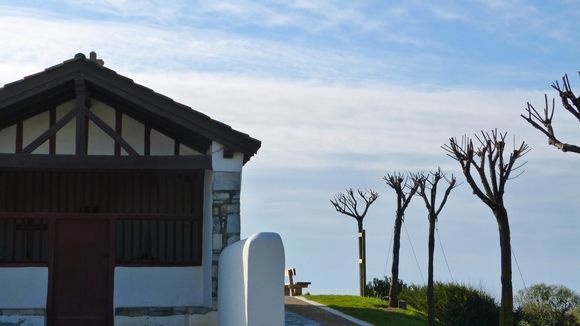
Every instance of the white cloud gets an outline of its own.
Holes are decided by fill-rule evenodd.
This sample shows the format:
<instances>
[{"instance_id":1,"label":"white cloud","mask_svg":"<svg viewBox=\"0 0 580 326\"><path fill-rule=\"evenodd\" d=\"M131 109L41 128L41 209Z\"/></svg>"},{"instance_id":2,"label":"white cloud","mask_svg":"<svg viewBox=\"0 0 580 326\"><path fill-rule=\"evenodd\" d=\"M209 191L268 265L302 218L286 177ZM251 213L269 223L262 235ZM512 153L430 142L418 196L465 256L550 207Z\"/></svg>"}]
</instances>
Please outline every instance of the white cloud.
<instances>
[{"instance_id":1,"label":"white cloud","mask_svg":"<svg viewBox=\"0 0 580 326\"><path fill-rule=\"evenodd\" d=\"M0 60L5 63L13 61L20 64L39 63L38 70L54 63L54 58L71 58L75 52L96 50L108 62L114 62L117 69L132 68L142 70L177 70L184 69L256 76L282 76L286 78L340 80L380 79L387 75L400 76L401 70L420 59L412 55L401 57L392 54L392 58L369 59L357 53L351 53L338 49L331 50L306 46L296 46L279 41L255 38L217 31L184 27L154 27L142 24L74 19L66 19L62 17L42 17L44 13L0 6L0 37L3 43L0 52Z\"/></svg>"},{"instance_id":2,"label":"white cloud","mask_svg":"<svg viewBox=\"0 0 580 326\"><path fill-rule=\"evenodd\" d=\"M277 11L266 5L251 1L202 1L200 4L200 10L207 12L213 12L235 18L235 20L229 20L234 25L247 25L270 26L301 26L302 18L295 14L288 12Z\"/></svg>"},{"instance_id":3,"label":"white cloud","mask_svg":"<svg viewBox=\"0 0 580 326\"><path fill-rule=\"evenodd\" d=\"M243 130L263 141L263 147L253 163L268 168L283 167L320 169L334 167L380 170L387 166L429 169L439 164L451 164L440 147L452 136L471 135L476 132L493 128L509 131L518 141L524 139L531 143L534 150L530 156L540 160L553 156L555 150L545 145L542 137L519 117L526 100L533 101L542 97L541 92L511 91L438 90L422 91L384 85L361 87L314 83L306 84L249 78L187 74L169 76L136 73L136 79L239 129ZM567 132L568 137L580 139L580 134L574 127L574 121L558 119L559 129Z\"/></svg>"},{"instance_id":4,"label":"white cloud","mask_svg":"<svg viewBox=\"0 0 580 326\"><path fill-rule=\"evenodd\" d=\"M130 17L145 17L153 20L164 21L175 19L180 16L182 11L185 6L185 2L176 0L169 1L159 0L142 0L138 1L124 0L59 0L62 2L79 9L87 10L125 18Z\"/></svg>"}]
</instances>

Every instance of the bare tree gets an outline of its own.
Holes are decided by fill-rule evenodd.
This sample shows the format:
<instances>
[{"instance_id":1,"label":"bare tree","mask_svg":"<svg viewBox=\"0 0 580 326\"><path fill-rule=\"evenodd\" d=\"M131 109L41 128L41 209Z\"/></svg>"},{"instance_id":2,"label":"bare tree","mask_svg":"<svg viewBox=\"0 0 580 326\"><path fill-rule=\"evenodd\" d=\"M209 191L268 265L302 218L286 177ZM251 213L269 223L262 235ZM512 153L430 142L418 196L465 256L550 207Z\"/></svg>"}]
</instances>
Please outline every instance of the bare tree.
<instances>
[{"instance_id":1,"label":"bare tree","mask_svg":"<svg viewBox=\"0 0 580 326\"><path fill-rule=\"evenodd\" d=\"M456 138L449 138L449 144L444 144L443 149L447 151L447 155L459 162L463 173L474 194L491 209L496 219L499 229L501 256L501 276L502 288L500 318L500 326L513 326L513 302L510 231L507 211L505 207L503 198L507 181L511 179L511 173L523 165L515 166L516 161L530 151L528 146L524 141L517 147L514 140L514 149L509 153L509 157L504 157L506 145L505 140L508 133L499 133L494 129L491 133L482 131L481 136L475 135L480 145L474 148L473 141L469 137L463 136L460 143ZM479 178L479 182L475 181L472 171Z\"/></svg>"},{"instance_id":2,"label":"bare tree","mask_svg":"<svg viewBox=\"0 0 580 326\"><path fill-rule=\"evenodd\" d=\"M397 205L395 219L393 239L393 258L391 272L391 286L389 295L390 307L398 308L398 286L399 282L398 278L399 272L399 262L400 240L401 229L404 217L404 213L417 190L418 184L413 181L413 175L409 174L395 173L393 174L388 174L382 178L388 186L395 190L397 197Z\"/></svg>"},{"instance_id":3,"label":"bare tree","mask_svg":"<svg viewBox=\"0 0 580 326\"><path fill-rule=\"evenodd\" d=\"M424 200L428 213L429 228L428 249L429 254L428 267L428 282L427 291L428 313L428 319L429 325L435 325L435 303L433 279L433 265L435 241L435 230L438 217L446 202L452 189L457 186L456 179L452 174L449 180L439 167L436 172L430 172L426 174L421 173L414 176L414 180L419 185L417 193ZM437 208L437 191L440 180L445 180L448 184L442 199Z\"/></svg>"},{"instance_id":4,"label":"bare tree","mask_svg":"<svg viewBox=\"0 0 580 326\"><path fill-rule=\"evenodd\" d=\"M359 189L356 192L362 201L361 203L365 208L359 213L359 202L354 190L351 188L346 190L346 193L340 193L330 200L337 212L353 217L357 221L358 231L359 259L359 280L360 296L365 296L366 274L366 240L365 231L363 225L363 221L370 206L379 197L378 193L373 190L368 190L364 191Z\"/></svg>"},{"instance_id":5,"label":"bare tree","mask_svg":"<svg viewBox=\"0 0 580 326\"><path fill-rule=\"evenodd\" d=\"M535 128L542 132L548 139L548 144L552 145L564 152L569 152L580 153L580 147L575 145L562 142L557 138L552 124L555 106L555 99L552 99L552 104L550 109L547 95L545 95L545 106L542 115L535 109L533 105L528 102L526 109L527 115L522 114L521 117L524 119ZM574 116L580 122L580 97L576 97L572 91L567 74L562 78L563 89L557 80L550 86L558 92L561 99L563 108Z\"/></svg>"}]
</instances>

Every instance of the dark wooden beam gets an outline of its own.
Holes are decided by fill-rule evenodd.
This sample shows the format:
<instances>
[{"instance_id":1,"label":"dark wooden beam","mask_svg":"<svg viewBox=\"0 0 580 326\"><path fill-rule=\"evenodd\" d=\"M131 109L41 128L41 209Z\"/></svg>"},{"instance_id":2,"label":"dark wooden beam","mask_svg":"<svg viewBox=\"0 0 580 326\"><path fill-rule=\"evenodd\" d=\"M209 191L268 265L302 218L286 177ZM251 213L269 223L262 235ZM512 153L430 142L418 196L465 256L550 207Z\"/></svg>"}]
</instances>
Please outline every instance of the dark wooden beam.
<instances>
[{"instance_id":1,"label":"dark wooden beam","mask_svg":"<svg viewBox=\"0 0 580 326\"><path fill-rule=\"evenodd\" d=\"M192 156L112 156L89 155L85 156L69 155L51 155L9 154L0 154L0 169L9 170L32 169L67 170L152 170L160 171L167 170L190 170L211 169L212 163L211 156L204 155Z\"/></svg>"},{"instance_id":2,"label":"dark wooden beam","mask_svg":"<svg viewBox=\"0 0 580 326\"><path fill-rule=\"evenodd\" d=\"M115 108L115 132L122 137L122 112L119 110ZM121 155L121 146L120 142L116 141L115 140L114 151L114 155L119 156Z\"/></svg>"},{"instance_id":3,"label":"dark wooden beam","mask_svg":"<svg viewBox=\"0 0 580 326\"><path fill-rule=\"evenodd\" d=\"M157 116L150 112L123 98L109 92L89 82L89 86L92 97L118 110L145 125L147 125L172 138L177 140L181 143L202 153L207 151L211 143L209 139L202 136L194 134L192 130L188 130L181 126L170 122L163 117Z\"/></svg>"},{"instance_id":4,"label":"dark wooden beam","mask_svg":"<svg viewBox=\"0 0 580 326\"><path fill-rule=\"evenodd\" d=\"M25 120L38 114L46 111L46 109L55 106L57 106L73 99L74 99L74 95L69 89L69 93L65 93L65 90L53 90L55 93L48 95L41 95L37 98L32 99L28 99L19 103L15 106L7 108L0 108L0 129L3 129L9 126L16 124L18 121Z\"/></svg>"},{"instance_id":5,"label":"dark wooden beam","mask_svg":"<svg viewBox=\"0 0 580 326\"><path fill-rule=\"evenodd\" d=\"M28 145L22 150L23 153L28 154L32 153L36 149L40 146L46 141L54 135L77 115L75 107L64 116L57 122L51 127Z\"/></svg>"},{"instance_id":6,"label":"dark wooden beam","mask_svg":"<svg viewBox=\"0 0 580 326\"><path fill-rule=\"evenodd\" d=\"M15 147L15 151L16 153L20 153L22 151L23 143L23 121L18 121L16 125L16 134Z\"/></svg>"},{"instance_id":7,"label":"dark wooden beam","mask_svg":"<svg viewBox=\"0 0 580 326\"><path fill-rule=\"evenodd\" d=\"M86 123L85 116L88 111L87 104L87 94L86 83L84 78L79 77L75 78L76 110L76 140L75 155L87 155L87 135L86 130L88 127Z\"/></svg>"},{"instance_id":8,"label":"dark wooden beam","mask_svg":"<svg viewBox=\"0 0 580 326\"><path fill-rule=\"evenodd\" d=\"M180 143L176 140L174 140L174 154L175 156L179 156L180 154Z\"/></svg>"},{"instance_id":9,"label":"dark wooden beam","mask_svg":"<svg viewBox=\"0 0 580 326\"><path fill-rule=\"evenodd\" d=\"M46 74L40 73L35 76L29 76L25 79L10 84L6 84L0 91L0 109L11 106L28 99L33 98L39 95L47 92L47 90L57 88L71 81L75 68L73 67L69 67L64 71L53 74Z\"/></svg>"},{"instance_id":10,"label":"dark wooden beam","mask_svg":"<svg viewBox=\"0 0 580 326\"><path fill-rule=\"evenodd\" d=\"M92 83L112 94L116 94L130 100L138 106L173 122L174 124L183 126L188 130L194 130L206 137L219 142L230 147L235 151L245 153L256 152L260 146L260 142L251 138L247 135L234 130L228 126L222 124L184 105L178 103L164 96L155 93L150 89L135 84L131 79L125 78L107 78L108 71L89 66L87 70L92 70L87 75L87 79ZM169 107L173 109L166 109Z\"/></svg>"},{"instance_id":11,"label":"dark wooden beam","mask_svg":"<svg viewBox=\"0 0 580 326\"><path fill-rule=\"evenodd\" d=\"M26 99L11 107L0 108L0 129L13 125L18 121L27 119L45 111L52 106L57 106L75 98L72 90L65 87L61 87L58 89L52 89L50 93L41 94L34 98L30 99Z\"/></svg>"},{"instance_id":12,"label":"dark wooden beam","mask_svg":"<svg viewBox=\"0 0 580 326\"><path fill-rule=\"evenodd\" d=\"M151 145L150 137L151 133L151 126L147 124L145 125L144 138L144 155L148 156L150 155Z\"/></svg>"},{"instance_id":13,"label":"dark wooden beam","mask_svg":"<svg viewBox=\"0 0 580 326\"><path fill-rule=\"evenodd\" d=\"M148 124L153 128L185 145L203 153L209 148L212 140L195 132L195 129L189 129L181 124L177 124L169 119L165 116L159 115L152 111L144 107L140 106L140 103L131 97L123 98L123 97L89 81L88 82L92 96L109 105L123 111L123 113L144 124Z\"/></svg>"},{"instance_id":14,"label":"dark wooden beam","mask_svg":"<svg viewBox=\"0 0 580 326\"><path fill-rule=\"evenodd\" d=\"M84 119L84 123L85 127L84 132L85 133L84 138L84 147L86 150L87 155L88 155L89 137L89 119L87 114L85 112ZM88 110L87 112L89 112Z\"/></svg>"},{"instance_id":15,"label":"dark wooden beam","mask_svg":"<svg viewBox=\"0 0 580 326\"><path fill-rule=\"evenodd\" d=\"M102 120L100 118L90 111L86 111L86 116L92 121L101 129L111 137L115 140L115 142L120 144L123 149L131 156L138 155L138 153L118 134Z\"/></svg>"},{"instance_id":16,"label":"dark wooden beam","mask_svg":"<svg viewBox=\"0 0 580 326\"><path fill-rule=\"evenodd\" d=\"M226 159L232 159L234 156L234 150L228 147L225 147L224 145L223 152L223 158Z\"/></svg>"},{"instance_id":17,"label":"dark wooden beam","mask_svg":"<svg viewBox=\"0 0 580 326\"><path fill-rule=\"evenodd\" d=\"M53 127L55 125L56 121L56 107L51 107L49 110L49 129ZM54 134L50 136L49 141L49 154L54 155L56 152L56 134Z\"/></svg>"}]
</instances>

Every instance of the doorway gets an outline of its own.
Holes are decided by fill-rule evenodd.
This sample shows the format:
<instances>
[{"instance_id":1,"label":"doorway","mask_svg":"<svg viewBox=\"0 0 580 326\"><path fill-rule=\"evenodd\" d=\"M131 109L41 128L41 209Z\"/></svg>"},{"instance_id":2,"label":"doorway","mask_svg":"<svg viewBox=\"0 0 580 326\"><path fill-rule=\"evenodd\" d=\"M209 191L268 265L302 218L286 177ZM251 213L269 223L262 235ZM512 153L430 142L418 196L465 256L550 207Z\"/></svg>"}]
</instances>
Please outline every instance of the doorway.
<instances>
[{"instance_id":1,"label":"doorway","mask_svg":"<svg viewBox=\"0 0 580 326\"><path fill-rule=\"evenodd\" d=\"M51 326L71 326L75 325L96 326L105 326L111 324L112 314L112 281L110 227L110 221L105 219L67 219L55 220L54 256L52 266L52 287L51 304L52 310Z\"/></svg>"}]
</instances>

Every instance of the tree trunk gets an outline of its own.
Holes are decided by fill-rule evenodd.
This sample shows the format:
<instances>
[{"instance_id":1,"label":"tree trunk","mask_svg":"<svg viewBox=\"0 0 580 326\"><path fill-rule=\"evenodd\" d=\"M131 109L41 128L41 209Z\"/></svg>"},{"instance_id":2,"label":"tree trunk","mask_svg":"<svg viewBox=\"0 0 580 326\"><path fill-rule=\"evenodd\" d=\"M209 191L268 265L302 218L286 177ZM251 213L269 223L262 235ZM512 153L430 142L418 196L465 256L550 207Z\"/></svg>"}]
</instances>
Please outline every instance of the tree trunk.
<instances>
[{"instance_id":1,"label":"tree trunk","mask_svg":"<svg viewBox=\"0 0 580 326\"><path fill-rule=\"evenodd\" d=\"M512 279L511 256L511 240L509 224L507 212L503 206L493 212L496 217L499 229L501 254L501 277L502 289L500 315L499 326L513 326L513 300Z\"/></svg>"},{"instance_id":2,"label":"tree trunk","mask_svg":"<svg viewBox=\"0 0 580 326\"><path fill-rule=\"evenodd\" d=\"M434 237L436 220L435 217L429 216L429 227L428 252L429 256L428 265L428 281L427 292L428 314L428 322L430 326L435 326L435 302L433 278L434 254L435 241Z\"/></svg>"},{"instance_id":3,"label":"tree trunk","mask_svg":"<svg viewBox=\"0 0 580 326\"><path fill-rule=\"evenodd\" d=\"M389 307L398 308L398 285L399 263L400 237L402 224L403 214L397 211L394 229L393 248L393 259L391 273L392 271L391 280L391 286L389 295L390 299Z\"/></svg>"},{"instance_id":4,"label":"tree trunk","mask_svg":"<svg viewBox=\"0 0 580 326\"><path fill-rule=\"evenodd\" d=\"M363 291L363 296L366 296L366 230L363 229L362 232L362 242L363 262L363 274L362 272L363 278L363 287L364 293Z\"/></svg>"},{"instance_id":5,"label":"tree trunk","mask_svg":"<svg viewBox=\"0 0 580 326\"><path fill-rule=\"evenodd\" d=\"M365 296L366 274L366 264L365 255L366 257L365 248L366 242L365 236L365 232L363 228L362 220L358 220L358 231L357 238L358 236L359 254L359 292L361 297Z\"/></svg>"}]
</instances>

